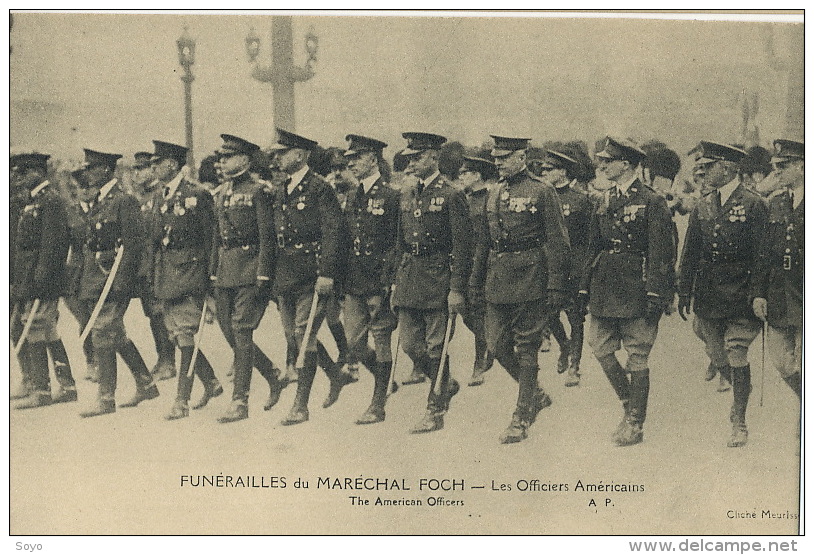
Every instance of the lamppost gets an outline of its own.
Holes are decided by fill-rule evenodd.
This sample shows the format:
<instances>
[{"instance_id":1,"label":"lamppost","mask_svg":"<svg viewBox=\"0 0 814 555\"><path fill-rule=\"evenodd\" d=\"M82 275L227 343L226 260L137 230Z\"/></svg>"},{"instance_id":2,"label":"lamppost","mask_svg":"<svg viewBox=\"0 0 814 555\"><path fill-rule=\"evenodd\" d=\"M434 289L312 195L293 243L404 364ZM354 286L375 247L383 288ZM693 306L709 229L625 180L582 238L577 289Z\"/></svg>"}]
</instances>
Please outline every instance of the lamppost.
<instances>
[{"instance_id":1,"label":"lamppost","mask_svg":"<svg viewBox=\"0 0 814 555\"><path fill-rule=\"evenodd\" d=\"M187 165L194 175L195 170L193 148L192 105L192 99L191 88L194 77L192 73L191 68L195 61L195 50L196 42L188 35L188 27L184 25L184 30L180 38L176 41L179 63L182 67L184 72L181 78L184 84L185 119L186 147L188 148L187 159Z\"/></svg>"},{"instance_id":2,"label":"lamppost","mask_svg":"<svg viewBox=\"0 0 814 555\"><path fill-rule=\"evenodd\" d=\"M256 61L260 51L260 40L253 27L244 41L249 62L253 64L251 75L255 80L272 85L273 107L273 122L275 126L295 132L295 112L294 83L307 81L315 75L314 67L317 59L318 38L311 29L305 36L305 46L308 57L305 67L295 66L293 60L292 16L274 16L272 20L271 41L271 65L261 65Z\"/></svg>"}]
</instances>

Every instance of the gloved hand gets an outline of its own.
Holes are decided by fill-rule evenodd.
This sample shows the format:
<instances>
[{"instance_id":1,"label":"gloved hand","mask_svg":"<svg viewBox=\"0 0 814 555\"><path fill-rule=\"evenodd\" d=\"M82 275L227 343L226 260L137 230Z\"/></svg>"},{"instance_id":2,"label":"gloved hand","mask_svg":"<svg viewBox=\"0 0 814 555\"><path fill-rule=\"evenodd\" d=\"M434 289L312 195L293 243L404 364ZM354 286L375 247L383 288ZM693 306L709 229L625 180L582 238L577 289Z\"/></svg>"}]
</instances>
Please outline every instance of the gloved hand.
<instances>
[{"instance_id":1,"label":"gloved hand","mask_svg":"<svg viewBox=\"0 0 814 555\"><path fill-rule=\"evenodd\" d=\"M765 298L755 297L752 304L753 311L756 317L765 322L767 318L767 301Z\"/></svg>"},{"instance_id":2,"label":"gloved hand","mask_svg":"<svg viewBox=\"0 0 814 555\"><path fill-rule=\"evenodd\" d=\"M687 321L687 315L691 313L691 301L689 295L680 295L678 302L678 312L683 321Z\"/></svg>"},{"instance_id":3,"label":"gloved hand","mask_svg":"<svg viewBox=\"0 0 814 555\"><path fill-rule=\"evenodd\" d=\"M319 276L316 281L315 288L315 292L320 296L325 296L330 295L333 290L334 281L333 278L328 277L324 276Z\"/></svg>"},{"instance_id":4,"label":"gloved hand","mask_svg":"<svg viewBox=\"0 0 814 555\"><path fill-rule=\"evenodd\" d=\"M466 307L466 303L463 294L457 291L453 291L451 290L448 295L447 304L448 302L448 308L450 315L458 314L464 312Z\"/></svg>"}]
</instances>

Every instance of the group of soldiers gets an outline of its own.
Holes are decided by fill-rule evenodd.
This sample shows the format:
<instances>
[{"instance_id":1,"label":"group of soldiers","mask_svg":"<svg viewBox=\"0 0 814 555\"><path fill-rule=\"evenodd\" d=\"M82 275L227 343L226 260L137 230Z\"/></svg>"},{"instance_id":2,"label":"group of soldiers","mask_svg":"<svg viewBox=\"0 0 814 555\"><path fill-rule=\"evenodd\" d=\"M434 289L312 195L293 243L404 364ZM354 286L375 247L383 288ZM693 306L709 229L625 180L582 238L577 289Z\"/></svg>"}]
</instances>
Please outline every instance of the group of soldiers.
<instances>
[{"instance_id":1,"label":"group of soldiers","mask_svg":"<svg viewBox=\"0 0 814 555\"><path fill-rule=\"evenodd\" d=\"M475 335L475 364L469 385L479 385L495 359L517 383L517 401L500 443L520 443L551 398L540 385L538 355L544 337L550 332L561 345L557 368L570 387L579 385L585 318L590 313L588 341L624 410L611 439L622 447L642 442L650 387L649 355L657 336L659 320L678 296L679 316L694 312L693 326L710 359L707 380L719 375L733 390L731 448L747 442L746 411L752 384L747 349L768 322L768 343L774 364L799 399L802 395L802 299L804 239L803 204L804 144L784 139L775 140L772 164L780 187L767 202L740 182L739 165L747 153L737 146L701 141L694 151L694 177L705 193L692 210L680 261L673 203L640 178L647 153L631 140L607 137L595 157L596 169L612 186L593 199L579 185L579 153L566 147L548 149L532 164L528 158L530 138L495 136L488 157L464 156L456 183L438 169L445 137L431 133L404 133L403 170L394 184L383 159L384 141L351 133L334 171L323 177L308 165L317 142L277 128L277 143L265 149L243 138L225 134L217 156L218 187L211 191L187 176L185 146L154 140L154 151L135 154L134 177L148 188L141 202L113 177L120 155L85 149L85 164L71 175L80 187L76 206L67 204L47 180L48 155L32 152L12 155L12 342L24 376L21 409L77 400L76 385L56 325L60 297L78 320L87 363L100 390L95 404L81 416L93 417L116 412L117 352L136 379L136 396L117 407L131 407L159 396L155 380L177 376L177 395L166 419L188 418L194 375L203 383L204 397L191 408L201 408L224 390L198 338L208 313L213 312L233 353L233 398L220 423L246 419L253 367L270 386L265 410L273 408L285 387L296 382L295 400L282 425L295 425L309 420L309 399L318 366L331 382L324 408L336 402L344 386L357 381L360 364L374 375L373 399L356 424L383 422L388 396L396 390L393 359L402 348L414 366L405 384L430 382L425 413L411 433L439 431L460 384L452 377L448 348L458 314ZM160 356L152 373L126 332L123 317L132 298L140 298ZM255 342L254 334L271 300L276 304L287 343L285 371L278 368ZM326 320L340 349L335 362L316 334ZM56 387L50 385L49 352L54 364ZM628 353L624 366L616 356L622 347ZM571 337L559 318L565 310ZM396 353L390 346L398 329Z\"/></svg>"}]
</instances>

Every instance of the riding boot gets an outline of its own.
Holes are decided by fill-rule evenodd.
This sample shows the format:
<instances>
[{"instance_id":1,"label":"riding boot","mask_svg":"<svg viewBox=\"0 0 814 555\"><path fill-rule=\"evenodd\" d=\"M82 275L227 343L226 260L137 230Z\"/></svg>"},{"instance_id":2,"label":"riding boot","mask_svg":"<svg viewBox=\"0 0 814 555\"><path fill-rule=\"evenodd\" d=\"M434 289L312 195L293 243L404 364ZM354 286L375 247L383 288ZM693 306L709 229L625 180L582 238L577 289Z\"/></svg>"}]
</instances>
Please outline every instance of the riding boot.
<instances>
[{"instance_id":1,"label":"riding boot","mask_svg":"<svg viewBox=\"0 0 814 555\"><path fill-rule=\"evenodd\" d=\"M427 409L425 415L419 423L412 428L411 433L426 433L441 430L444 426L444 416L449 408L451 399L460 391L460 384L450 376L449 357L445 357L444 366L440 378L438 374L441 364L441 359L428 358L425 370L426 375L430 380L432 386L428 395ZM434 392L436 379L440 379L440 395Z\"/></svg>"},{"instance_id":2,"label":"riding boot","mask_svg":"<svg viewBox=\"0 0 814 555\"><path fill-rule=\"evenodd\" d=\"M149 318L150 327L158 355L158 359L156 364L150 372L158 380L170 379L176 375L175 362L175 345L170 338L162 317L160 316L154 316Z\"/></svg>"},{"instance_id":3,"label":"riding boot","mask_svg":"<svg viewBox=\"0 0 814 555\"><path fill-rule=\"evenodd\" d=\"M484 375L492 366L494 358L488 350L485 338L482 333L475 333L475 359L472 376L467 384L470 386L477 386L484 383Z\"/></svg>"},{"instance_id":4,"label":"riding boot","mask_svg":"<svg viewBox=\"0 0 814 555\"><path fill-rule=\"evenodd\" d=\"M527 438L527 430L536 418L537 414L542 407L534 401L538 390L538 377L539 369L537 365L521 366L518 376L518 395L516 408L509 426L499 437L499 441L504 444L520 442Z\"/></svg>"},{"instance_id":5,"label":"riding boot","mask_svg":"<svg viewBox=\"0 0 814 555\"><path fill-rule=\"evenodd\" d=\"M296 350L287 346L286 353L286 370L281 379L284 387L291 383L295 383L298 378L296 366L296 362L297 354Z\"/></svg>"},{"instance_id":6,"label":"riding boot","mask_svg":"<svg viewBox=\"0 0 814 555\"><path fill-rule=\"evenodd\" d=\"M649 394L650 381L648 368L640 371L631 372L630 387L630 394L628 415L625 419L625 425L616 438L617 445L622 446L628 446L643 442L643 426L646 416Z\"/></svg>"},{"instance_id":7,"label":"riding boot","mask_svg":"<svg viewBox=\"0 0 814 555\"><path fill-rule=\"evenodd\" d=\"M59 387L56 393L51 395L54 403L74 402L78 399L75 381L73 377L69 359L62 340L60 339L48 343L48 350L51 354L52 359L54 363L54 372Z\"/></svg>"},{"instance_id":8,"label":"riding boot","mask_svg":"<svg viewBox=\"0 0 814 555\"><path fill-rule=\"evenodd\" d=\"M199 351L195 364L195 373L202 382L204 389L202 397L198 402L191 406L192 410L198 410L205 407L208 403L210 399L220 396L224 391L223 387L215 375L214 370L204 353Z\"/></svg>"},{"instance_id":9,"label":"riding boot","mask_svg":"<svg viewBox=\"0 0 814 555\"><path fill-rule=\"evenodd\" d=\"M133 397L128 401L119 405L120 407L125 408L134 407L143 401L153 399L159 397L159 392L148 369L135 344L129 339L127 339L118 346L117 350L129 368L136 382L137 389Z\"/></svg>"},{"instance_id":10,"label":"riding boot","mask_svg":"<svg viewBox=\"0 0 814 555\"><path fill-rule=\"evenodd\" d=\"M254 366L267 382L269 387L269 396L263 407L264 411L268 411L276 405L280 398L281 393L285 386L280 379L280 371L266 354L254 343Z\"/></svg>"},{"instance_id":11,"label":"riding boot","mask_svg":"<svg viewBox=\"0 0 814 555\"><path fill-rule=\"evenodd\" d=\"M289 414L280 424L287 426L299 424L305 422L309 419L308 403L310 397L311 389L316 372L317 366L317 353L313 352L305 352L304 368L300 369L297 385L297 390L292 408Z\"/></svg>"},{"instance_id":12,"label":"riding boot","mask_svg":"<svg viewBox=\"0 0 814 555\"><path fill-rule=\"evenodd\" d=\"M354 382L350 375L342 371L342 366L338 363L334 362L321 342L317 342L317 355L319 364L329 379L330 383L330 388L329 393L326 399L323 403L323 408L328 408L334 404L338 399L341 391L344 386Z\"/></svg>"},{"instance_id":13,"label":"riding boot","mask_svg":"<svg viewBox=\"0 0 814 555\"><path fill-rule=\"evenodd\" d=\"M98 368L99 388L99 393L96 405L90 409L81 413L80 416L84 418L93 417L116 412L115 393L117 385L117 367L116 352L115 348L106 346L95 349L94 354L94 360Z\"/></svg>"},{"instance_id":14,"label":"riding boot","mask_svg":"<svg viewBox=\"0 0 814 555\"><path fill-rule=\"evenodd\" d=\"M630 382L627 375L614 354L611 354L598 359L598 361L619 399L623 403L624 413L623 418L612 435L612 440L617 441L621 433L625 426L629 413L630 406L629 402L630 396Z\"/></svg>"},{"instance_id":15,"label":"riding boot","mask_svg":"<svg viewBox=\"0 0 814 555\"><path fill-rule=\"evenodd\" d=\"M347 363L348 345L344 327L341 321L337 321L335 322L328 323L328 327L334 339L338 350L337 363L343 366Z\"/></svg>"},{"instance_id":16,"label":"riding boot","mask_svg":"<svg viewBox=\"0 0 814 555\"><path fill-rule=\"evenodd\" d=\"M244 341L236 342L234 349L234 377L232 402L226 413L217 419L219 423L230 423L248 418L248 402L252 375L253 359L253 345L250 338L248 341Z\"/></svg>"},{"instance_id":17,"label":"riding boot","mask_svg":"<svg viewBox=\"0 0 814 555\"><path fill-rule=\"evenodd\" d=\"M569 364L565 386L570 387L579 385L580 379L580 366L584 340L584 321L580 320L572 321L572 335L569 344Z\"/></svg>"},{"instance_id":18,"label":"riding boot","mask_svg":"<svg viewBox=\"0 0 814 555\"><path fill-rule=\"evenodd\" d=\"M374 377L374 388L372 400L370 405L366 411L356 422L356 424L371 424L383 421L385 420L385 405L387 397L388 383L391 371L392 362L381 362L370 369Z\"/></svg>"},{"instance_id":19,"label":"riding boot","mask_svg":"<svg viewBox=\"0 0 814 555\"><path fill-rule=\"evenodd\" d=\"M413 359L413 367L410 375L406 380L402 381L402 385L410 385L422 383L427 379L427 371L426 369L429 364L429 357L425 354Z\"/></svg>"},{"instance_id":20,"label":"riding boot","mask_svg":"<svg viewBox=\"0 0 814 555\"><path fill-rule=\"evenodd\" d=\"M181 355L181 362L178 374L177 391L177 395L170 412L165 418L167 420L174 420L184 418L189 415L189 408L188 403L190 398L194 378L194 374L190 376L189 370L192 360L192 355L194 350L193 346L180 347ZM202 355L199 352L197 356Z\"/></svg>"},{"instance_id":21,"label":"riding boot","mask_svg":"<svg viewBox=\"0 0 814 555\"><path fill-rule=\"evenodd\" d=\"M732 433L730 438L727 443L728 447L742 447L747 443L748 437L748 432L746 424L746 416L748 401L751 391L751 376L750 365L745 365L747 366L731 368L732 374L733 403L730 414L730 420L732 424Z\"/></svg>"},{"instance_id":22,"label":"riding boot","mask_svg":"<svg viewBox=\"0 0 814 555\"><path fill-rule=\"evenodd\" d=\"M50 389L50 378L47 348L46 343L42 342L32 343L28 342L28 359L30 363L30 380L32 389L32 393L25 399L20 404L16 405L15 409L30 409L50 405L52 401Z\"/></svg>"},{"instance_id":23,"label":"riding boot","mask_svg":"<svg viewBox=\"0 0 814 555\"><path fill-rule=\"evenodd\" d=\"M98 383L98 368L95 362L93 345L92 342L92 336L89 334L83 342L82 347L86 362L86 376L83 378L94 383Z\"/></svg>"},{"instance_id":24,"label":"riding boot","mask_svg":"<svg viewBox=\"0 0 814 555\"><path fill-rule=\"evenodd\" d=\"M21 372L21 379L19 389L14 392L10 395L10 400L26 399L33 391L31 376L31 365L29 357L30 344L26 341L20 348L17 356Z\"/></svg>"}]
</instances>

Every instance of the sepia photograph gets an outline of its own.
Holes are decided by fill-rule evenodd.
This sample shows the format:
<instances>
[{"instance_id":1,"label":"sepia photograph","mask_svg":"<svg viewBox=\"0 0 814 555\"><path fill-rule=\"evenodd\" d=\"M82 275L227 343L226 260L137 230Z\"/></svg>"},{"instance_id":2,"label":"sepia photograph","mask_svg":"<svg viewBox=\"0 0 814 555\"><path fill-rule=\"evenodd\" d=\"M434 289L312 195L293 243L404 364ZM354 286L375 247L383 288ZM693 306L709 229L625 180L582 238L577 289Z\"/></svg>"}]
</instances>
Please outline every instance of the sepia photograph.
<instances>
[{"instance_id":1,"label":"sepia photograph","mask_svg":"<svg viewBox=\"0 0 814 555\"><path fill-rule=\"evenodd\" d=\"M222 536L566 536L607 551L798 551L804 535L804 11L627 12L571 11L9 11L9 62L9 544L14 551L46 551L79 536L87 554L114 537Z\"/></svg>"}]
</instances>

